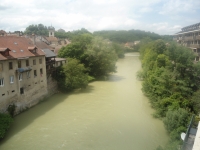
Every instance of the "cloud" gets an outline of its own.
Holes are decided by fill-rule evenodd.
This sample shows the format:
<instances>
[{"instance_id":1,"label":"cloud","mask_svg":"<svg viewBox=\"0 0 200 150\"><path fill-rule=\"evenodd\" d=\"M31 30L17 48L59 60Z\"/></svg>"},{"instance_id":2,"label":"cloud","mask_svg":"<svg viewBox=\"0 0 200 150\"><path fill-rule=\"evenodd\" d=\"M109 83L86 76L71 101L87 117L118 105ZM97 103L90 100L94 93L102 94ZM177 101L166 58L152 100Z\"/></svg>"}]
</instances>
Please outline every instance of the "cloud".
<instances>
[{"instance_id":1,"label":"cloud","mask_svg":"<svg viewBox=\"0 0 200 150\"><path fill-rule=\"evenodd\" d=\"M198 10L199 10L200 5L200 1L196 0L169 0L165 2L163 6L161 11L159 12L160 14L169 15L173 14L186 13L193 13Z\"/></svg>"},{"instance_id":2,"label":"cloud","mask_svg":"<svg viewBox=\"0 0 200 150\"><path fill-rule=\"evenodd\" d=\"M46 26L50 26L51 24L57 29L62 28L66 30L75 30L79 29L83 27L91 31L100 30L112 29L117 30L122 30L137 29L156 32L157 33L167 33L167 29L171 32L176 29L172 29L179 23L181 27L186 19L191 21L189 23L195 22L198 18L199 11L200 1L194 0L174 0L176 1L168 0L148 0L150 1L142 0L138 1L138 0L92 0L66 0L52 1L42 0L38 1L34 0L20 0L16 1L12 0L5 0L7 1L0 0L0 29L3 29L7 31L24 30L28 25L41 23ZM183 15L184 12L193 13L191 16ZM192 17L196 15L196 18ZM175 19L177 22L176 24Z\"/></svg>"},{"instance_id":3,"label":"cloud","mask_svg":"<svg viewBox=\"0 0 200 150\"><path fill-rule=\"evenodd\" d=\"M147 25L147 28L151 29L153 32L163 34L161 35L166 34L172 35L175 34L175 33L180 31L182 27L179 25L171 25L167 22L158 22L160 23L155 23Z\"/></svg>"}]
</instances>

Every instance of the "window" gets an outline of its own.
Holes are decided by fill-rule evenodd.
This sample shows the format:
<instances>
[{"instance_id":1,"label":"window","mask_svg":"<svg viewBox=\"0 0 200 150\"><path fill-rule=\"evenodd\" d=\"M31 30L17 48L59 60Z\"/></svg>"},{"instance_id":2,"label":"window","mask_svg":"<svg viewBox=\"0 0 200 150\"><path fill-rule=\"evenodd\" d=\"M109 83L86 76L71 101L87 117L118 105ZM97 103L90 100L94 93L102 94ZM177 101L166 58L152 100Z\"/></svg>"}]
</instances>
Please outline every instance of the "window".
<instances>
[{"instance_id":1,"label":"window","mask_svg":"<svg viewBox=\"0 0 200 150\"><path fill-rule=\"evenodd\" d=\"M43 74L43 69L41 67L40 72L41 78Z\"/></svg>"},{"instance_id":2,"label":"window","mask_svg":"<svg viewBox=\"0 0 200 150\"><path fill-rule=\"evenodd\" d=\"M26 66L29 66L29 60L26 60Z\"/></svg>"},{"instance_id":3,"label":"window","mask_svg":"<svg viewBox=\"0 0 200 150\"><path fill-rule=\"evenodd\" d=\"M30 78L30 71L27 71L26 73L27 75L27 79Z\"/></svg>"},{"instance_id":4,"label":"window","mask_svg":"<svg viewBox=\"0 0 200 150\"><path fill-rule=\"evenodd\" d=\"M13 67L12 62L9 62L9 68L10 70L14 68Z\"/></svg>"},{"instance_id":5,"label":"window","mask_svg":"<svg viewBox=\"0 0 200 150\"><path fill-rule=\"evenodd\" d=\"M21 68L21 61L19 59L18 64L18 68Z\"/></svg>"},{"instance_id":6,"label":"window","mask_svg":"<svg viewBox=\"0 0 200 150\"><path fill-rule=\"evenodd\" d=\"M42 64L42 59L40 57L39 61L39 64Z\"/></svg>"},{"instance_id":7,"label":"window","mask_svg":"<svg viewBox=\"0 0 200 150\"><path fill-rule=\"evenodd\" d=\"M34 58L33 62L33 65L36 65L36 60Z\"/></svg>"},{"instance_id":8,"label":"window","mask_svg":"<svg viewBox=\"0 0 200 150\"><path fill-rule=\"evenodd\" d=\"M23 80L22 79L22 73L20 73L19 76L19 81Z\"/></svg>"},{"instance_id":9,"label":"window","mask_svg":"<svg viewBox=\"0 0 200 150\"><path fill-rule=\"evenodd\" d=\"M38 71L34 70L34 77L37 77L37 72Z\"/></svg>"},{"instance_id":10,"label":"window","mask_svg":"<svg viewBox=\"0 0 200 150\"><path fill-rule=\"evenodd\" d=\"M10 83L14 83L14 76L12 76L14 75L10 76Z\"/></svg>"},{"instance_id":11,"label":"window","mask_svg":"<svg viewBox=\"0 0 200 150\"><path fill-rule=\"evenodd\" d=\"M20 88L20 94L24 94L24 88Z\"/></svg>"},{"instance_id":12,"label":"window","mask_svg":"<svg viewBox=\"0 0 200 150\"><path fill-rule=\"evenodd\" d=\"M0 87L4 86L4 78L0 78Z\"/></svg>"}]
</instances>

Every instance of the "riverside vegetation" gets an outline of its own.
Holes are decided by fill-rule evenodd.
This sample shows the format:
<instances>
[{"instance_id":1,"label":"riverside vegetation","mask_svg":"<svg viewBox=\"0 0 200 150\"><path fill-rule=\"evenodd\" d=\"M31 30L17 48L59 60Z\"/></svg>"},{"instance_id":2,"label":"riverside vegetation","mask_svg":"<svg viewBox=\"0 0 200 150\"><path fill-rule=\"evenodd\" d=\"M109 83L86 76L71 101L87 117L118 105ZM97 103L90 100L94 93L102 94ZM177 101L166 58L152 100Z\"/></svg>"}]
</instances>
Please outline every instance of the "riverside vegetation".
<instances>
[{"instance_id":1,"label":"riverside vegetation","mask_svg":"<svg viewBox=\"0 0 200 150\"><path fill-rule=\"evenodd\" d=\"M162 40L151 41L150 39L146 39L141 42L140 49L141 58L142 64L142 70L138 72L138 78L143 79L142 89L145 94L149 99L152 106L156 111L154 115L155 117L162 118L165 126L170 136L170 140L168 144L163 148L159 146L156 150L176 150L182 143L180 136L181 132L186 132L187 127L192 114L198 114L200 110L200 70L200 62L194 62L195 55L190 49L180 46L173 42L167 43Z\"/></svg>"}]
</instances>

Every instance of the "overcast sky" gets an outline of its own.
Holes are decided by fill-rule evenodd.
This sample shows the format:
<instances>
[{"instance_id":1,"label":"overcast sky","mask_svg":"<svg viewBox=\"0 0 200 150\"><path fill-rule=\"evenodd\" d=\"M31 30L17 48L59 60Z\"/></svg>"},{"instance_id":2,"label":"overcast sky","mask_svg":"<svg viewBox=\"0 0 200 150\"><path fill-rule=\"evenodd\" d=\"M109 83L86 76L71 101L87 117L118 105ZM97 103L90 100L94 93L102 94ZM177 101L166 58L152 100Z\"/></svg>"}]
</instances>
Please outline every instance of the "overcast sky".
<instances>
[{"instance_id":1,"label":"overcast sky","mask_svg":"<svg viewBox=\"0 0 200 150\"><path fill-rule=\"evenodd\" d=\"M77 30L78 29L85 28L91 32L99 30L125 30L136 29L153 32L160 34L173 34L179 31L182 27L186 26L200 22L200 0L0 0L0 30L11 31L24 31L26 27L32 24L38 24L40 23L46 26L54 26L56 30L61 28L67 31Z\"/></svg>"}]
</instances>

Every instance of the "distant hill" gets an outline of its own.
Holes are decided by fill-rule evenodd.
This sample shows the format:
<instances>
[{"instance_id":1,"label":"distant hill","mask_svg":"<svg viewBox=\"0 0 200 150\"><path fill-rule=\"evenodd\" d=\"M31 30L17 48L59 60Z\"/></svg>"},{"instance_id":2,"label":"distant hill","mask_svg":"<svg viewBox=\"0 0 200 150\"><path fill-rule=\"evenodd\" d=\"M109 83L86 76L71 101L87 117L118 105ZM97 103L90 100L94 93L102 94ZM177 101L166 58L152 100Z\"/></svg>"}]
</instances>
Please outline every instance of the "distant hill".
<instances>
[{"instance_id":1,"label":"distant hill","mask_svg":"<svg viewBox=\"0 0 200 150\"><path fill-rule=\"evenodd\" d=\"M148 32L139 30L127 30L129 31L123 30L118 30L120 31L112 30L104 30L102 31L96 31L92 34L95 36L100 36L104 38L106 38L114 42L123 43L136 41L141 40L146 37L148 37L152 39L152 40L163 39L171 40L172 38L172 37L167 35L163 36L160 35L152 32Z\"/></svg>"}]
</instances>

